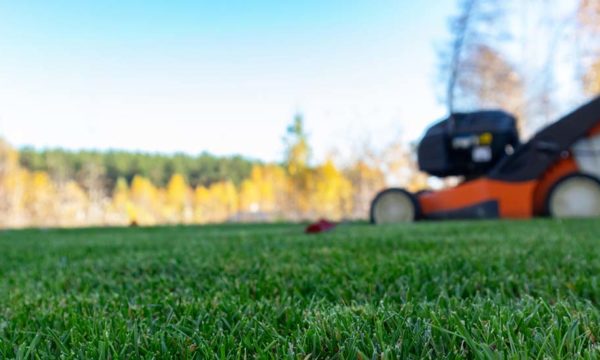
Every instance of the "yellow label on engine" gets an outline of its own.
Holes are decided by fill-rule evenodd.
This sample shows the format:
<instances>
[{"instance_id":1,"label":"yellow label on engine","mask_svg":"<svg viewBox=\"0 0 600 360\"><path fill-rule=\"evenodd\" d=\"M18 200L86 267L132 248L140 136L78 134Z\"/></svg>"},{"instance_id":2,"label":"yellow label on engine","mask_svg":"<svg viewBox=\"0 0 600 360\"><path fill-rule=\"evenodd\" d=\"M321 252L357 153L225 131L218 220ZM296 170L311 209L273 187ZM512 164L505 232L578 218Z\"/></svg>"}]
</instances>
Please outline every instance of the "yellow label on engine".
<instances>
[{"instance_id":1,"label":"yellow label on engine","mask_svg":"<svg viewBox=\"0 0 600 360\"><path fill-rule=\"evenodd\" d=\"M491 133L487 132L482 134L479 137L479 144L482 145L489 145L491 144L493 140L493 136Z\"/></svg>"}]
</instances>

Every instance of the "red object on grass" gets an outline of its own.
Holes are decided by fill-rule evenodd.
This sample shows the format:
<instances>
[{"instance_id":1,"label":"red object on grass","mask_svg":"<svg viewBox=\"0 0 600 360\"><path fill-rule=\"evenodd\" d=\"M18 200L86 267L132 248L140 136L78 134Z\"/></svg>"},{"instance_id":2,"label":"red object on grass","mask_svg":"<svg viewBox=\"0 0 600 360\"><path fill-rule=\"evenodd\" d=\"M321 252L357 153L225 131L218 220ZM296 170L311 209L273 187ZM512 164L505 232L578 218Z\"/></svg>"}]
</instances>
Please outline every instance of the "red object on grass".
<instances>
[{"instance_id":1,"label":"red object on grass","mask_svg":"<svg viewBox=\"0 0 600 360\"><path fill-rule=\"evenodd\" d=\"M305 229L305 233L310 234L316 234L325 232L333 230L337 225L337 224L324 219L322 219L317 222L310 225Z\"/></svg>"}]
</instances>

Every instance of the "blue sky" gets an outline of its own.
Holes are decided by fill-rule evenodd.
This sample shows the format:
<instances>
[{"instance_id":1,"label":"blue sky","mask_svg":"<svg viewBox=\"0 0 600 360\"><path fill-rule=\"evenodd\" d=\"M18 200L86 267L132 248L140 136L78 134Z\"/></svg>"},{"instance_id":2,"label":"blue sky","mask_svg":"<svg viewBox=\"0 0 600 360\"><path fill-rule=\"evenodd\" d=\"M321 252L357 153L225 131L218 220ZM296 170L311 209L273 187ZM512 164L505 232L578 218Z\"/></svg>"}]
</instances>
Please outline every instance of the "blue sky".
<instances>
[{"instance_id":1,"label":"blue sky","mask_svg":"<svg viewBox=\"0 0 600 360\"><path fill-rule=\"evenodd\" d=\"M430 122L444 115L445 109L439 104L436 86L437 47L448 39L447 20L456 10L455 0L433 1L378 0L234 1L0 1L0 134L16 146L118 149L197 153L205 150L218 154L238 153L267 160L280 160L282 152L282 135L297 110L303 112L317 158L323 158L334 148L347 155L361 142L368 141L378 146L397 137L414 140Z\"/></svg>"}]
</instances>

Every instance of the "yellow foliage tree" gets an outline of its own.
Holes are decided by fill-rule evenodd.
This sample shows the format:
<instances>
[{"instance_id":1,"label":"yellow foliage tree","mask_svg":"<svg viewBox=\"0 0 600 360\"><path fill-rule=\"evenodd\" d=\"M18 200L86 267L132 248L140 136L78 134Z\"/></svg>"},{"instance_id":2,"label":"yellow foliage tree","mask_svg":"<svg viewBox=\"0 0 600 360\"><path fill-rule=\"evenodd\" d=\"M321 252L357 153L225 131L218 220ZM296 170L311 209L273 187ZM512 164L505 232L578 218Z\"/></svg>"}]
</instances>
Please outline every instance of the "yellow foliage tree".
<instances>
[{"instance_id":1,"label":"yellow foliage tree","mask_svg":"<svg viewBox=\"0 0 600 360\"><path fill-rule=\"evenodd\" d=\"M241 184L239 197L240 201L240 211L245 212L257 213L259 212L272 218L278 218L285 210L286 201L290 187L290 181L282 167L270 164L272 165L257 165L253 167L250 177Z\"/></svg>"},{"instance_id":2,"label":"yellow foliage tree","mask_svg":"<svg viewBox=\"0 0 600 360\"><path fill-rule=\"evenodd\" d=\"M261 211L261 204L262 200L258 182L254 177L256 169L256 168L252 170L252 177L243 181L240 187L239 201L240 211L244 212L255 213Z\"/></svg>"},{"instance_id":3,"label":"yellow foliage tree","mask_svg":"<svg viewBox=\"0 0 600 360\"><path fill-rule=\"evenodd\" d=\"M225 181L214 184L210 189L211 191L223 208L226 217L229 217L235 214L238 210L238 194L235 185L230 181Z\"/></svg>"},{"instance_id":4,"label":"yellow foliage tree","mask_svg":"<svg viewBox=\"0 0 600 360\"><path fill-rule=\"evenodd\" d=\"M171 222L179 223L180 222L190 222L192 218L190 195L191 191L183 175L179 174L174 174L171 178L167 185L166 192L166 197L167 203L165 209L167 219Z\"/></svg>"},{"instance_id":5,"label":"yellow foliage tree","mask_svg":"<svg viewBox=\"0 0 600 360\"><path fill-rule=\"evenodd\" d=\"M288 204L290 195L289 192L291 182L284 169L280 166L271 164L261 168L261 181L258 186L261 197L261 211L272 215L278 218L282 217Z\"/></svg>"},{"instance_id":6,"label":"yellow foliage tree","mask_svg":"<svg viewBox=\"0 0 600 360\"><path fill-rule=\"evenodd\" d=\"M600 32L600 1L596 0L579 0L578 12L577 12L580 29L585 33L589 33L595 41L592 43L595 52L595 59L590 64L586 64L588 67L583 77L584 90L589 94L596 95L600 92L600 59L597 55L598 35Z\"/></svg>"},{"instance_id":7,"label":"yellow foliage tree","mask_svg":"<svg viewBox=\"0 0 600 360\"><path fill-rule=\"evenodd\" d=\"M0 226L5 227L18 225L22 220L22 199L26 189L25 187L26 173L20 169L19 164L18 153L4 140L0 139Z\"/></svg>"},{"instance_id":8,"label":"yellow foliage tree","mask_svg":"<svg viewBox=\"0 0 600 360\"><path fill-rule=\"evenodd\" d=\"M227 220L237 213L238 209L238 194L235 185L229 181L224 181L213 184L208 188L200 186L195 189L194 196L194 218L196 222L205 223L223 222Z\"/></svg>"},{"instance_id":9,"label":"yellow foliage tree","mask_svg":"<svg viewBox=\"0 0 600 360\"><path fill-rule=\"evenodd\" d=\"M47 173L43 172L35 172L28 175L27 190L24 200L24 207L31 225L47 226L56 225L59 213L56 208L57 202L57 195L56 188Z\"/></svg>"},{"instance_id":10,"label":"yellow foliage tree","mask_svg":"<svg viewBox=\"0 0 600 360\"><path fill-rule=\"evenodd\" d=\"M111 223L121 225L130 225L137 222L137 219L135 207L131 200L130 190L125 178L119 178L117 181L113 190L111 202L109 206L109 216Z\"/></svg>"},{"instance_id":11,"label":"yellow foliage tree","mask_svg":"<svg viewBox=\"0 0 600 360\"><path fill-rule=\"evenodd\" d=\"M86 217L86 210L89 205L89 198L85 191L74 181L69 181L58 189L58 210L59 215L58 222L59 226L83 226L88 224Z\"/></svg>"},{"instance_id":12,"label":"yellow foliage tree","mask_svg":"<svg viewBox=\"0 0 600 360\"><path fill-rule=\"evenodd\" d=\"M595 95L600 94L600 59L592 64L587 72L584 76L584 86L587 93Z\"/></svg>"},{"instance_id":13,"label":"yellow foliage tree","mask_svg":"<svg viewBox=\"0 0 600 360\"><path fill-rule=\"evenodd\" d=\"M311 178L312 174L309 165L309 160L311 151L308 141L308 137L305 130L303 116L297 115L294 119L292 124L288 127L285 139L286 152L285 153L285 164L287 173L290 177L290 181L287 185L286 193L288 197L285 211L287 215L293 219L304 218L310 210L311 206L309 198Z\"/></svg>"},{"instance_id":14,"label":"yellow foliage tree","mask_svg":"<svg viewBox=\"0 0 600 360\"><path fill-rule=\"evenodd\" d=\"M203 186L198 186L194 192L194 222L199 223L206 223L210 222L211 218L211 213L210 204L211 198L209 190Z\"/></svg>"},{"instance_id":15,"label":"yellow foliage tree","mask_svg":"<svg viewBox=\"0 0 600 360\"><path fill-rule=\"evenodd\" d=\"M160 215L161 211L161 199L162 195L160 191L153 185L151 181L141 176L136 176L133 178L130 190L130 197L132 204L131 215L134 215L132 220L139 224L148 225L152 225L158 223L162 220Z\"/></svg>"},{"instance_id":16,"label":"yellow foliage tree","mask_svg":"<svg viewBox=\"0 0 600 360\"><path fill-rule=\"evenodd\" d=\"M314 176L311 182L311 192L310 196L313 213L321 217L325 217L338 220L351 215L353 202L353 188L351 182L336 167L332 160L328 160L326 163L316 168L314 172Z\"/></svg>"}]
</instances>

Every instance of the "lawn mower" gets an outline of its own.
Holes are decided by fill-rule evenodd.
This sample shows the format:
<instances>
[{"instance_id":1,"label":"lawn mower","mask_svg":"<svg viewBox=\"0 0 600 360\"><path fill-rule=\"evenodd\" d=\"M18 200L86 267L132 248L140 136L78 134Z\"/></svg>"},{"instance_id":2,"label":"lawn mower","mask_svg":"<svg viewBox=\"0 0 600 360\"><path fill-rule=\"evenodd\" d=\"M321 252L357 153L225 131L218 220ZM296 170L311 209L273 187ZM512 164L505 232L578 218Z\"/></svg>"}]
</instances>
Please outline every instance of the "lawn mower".
<instances>
[{"instance_id":1,"label":"lawn mower","mask_svg":"<svg viewBox=\"0 0 600 360\"><path fill-rule=\"evenodd\" d=\"M423 191L415 194L399 188L388 189L379 193L371 204L370 217L372 223L379 224L410 222L420 220L471 219L524 219L542 216L561 218L582 217L600 217L600 96L538 132L528 142L520 144L515 117L503 111L481 111L469 113L457 113L429 128L418 147L418 162L421 170L433 176L442 177L459 176L464 179L458 186L438 191Z\"/></svg>"}]
</instances>

